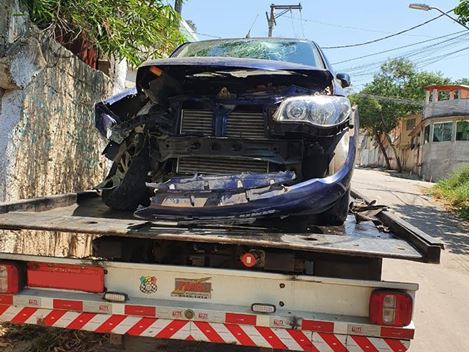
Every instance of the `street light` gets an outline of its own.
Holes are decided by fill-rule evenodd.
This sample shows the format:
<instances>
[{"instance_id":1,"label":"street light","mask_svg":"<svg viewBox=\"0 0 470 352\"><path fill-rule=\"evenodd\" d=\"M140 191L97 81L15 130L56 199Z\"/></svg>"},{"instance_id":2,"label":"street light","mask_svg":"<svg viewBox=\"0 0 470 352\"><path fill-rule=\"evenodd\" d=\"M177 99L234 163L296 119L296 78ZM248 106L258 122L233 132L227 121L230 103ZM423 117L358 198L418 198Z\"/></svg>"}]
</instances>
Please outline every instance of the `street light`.
<instances>
[{"instance_id":1,"label":"street light","mask_svg":"<svg viewBox=\"0 0 470 352\"><path fill-rule=\"evenodd\" d=\"M445 12L441 10L438 8L430 6L426 4L415 3L411 3L410 5L409 3L409 8L418 10L429 11L433 9L438 11L452 20L466 28L468 30L469 28L463 24L459 22L454 18L450 16Z\"/></svg>"}]
</instances>

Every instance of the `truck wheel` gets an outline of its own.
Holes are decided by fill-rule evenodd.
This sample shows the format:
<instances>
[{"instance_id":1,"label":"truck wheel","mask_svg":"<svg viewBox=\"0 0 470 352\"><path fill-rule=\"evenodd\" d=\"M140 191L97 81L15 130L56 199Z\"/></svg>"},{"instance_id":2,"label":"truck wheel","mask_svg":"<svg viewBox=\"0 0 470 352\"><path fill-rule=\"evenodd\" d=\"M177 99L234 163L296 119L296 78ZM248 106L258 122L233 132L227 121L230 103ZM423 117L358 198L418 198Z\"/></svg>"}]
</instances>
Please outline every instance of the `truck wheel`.
<instances>
[{"instance_id":1,"label":"truck wheel","mask_svg":"<svg viewBox=\"0 0 470 352\"><path fill-rule=\"evenodd\" d=\"M122 155L121 159L113 164L110 174L108 178L114 177L120 179L120 183L114 188L106 190L102 190L102 198L104 203L112 209L132 211L136 209L139 205L148 206L150 203L150 193L146 186L147 176L150 169L149 148L146 144L137 154L131 155L127 152Z\"/></svg>"},{"instance_id":2,"label":"truck wheel","mask_svg":"<svg viewBox=\"0 0 470 352\"><path fill-rule=\"evenodd\" d=\"M327 225L338 226L343 224L347 217L349 209L350 197L350 192L349 187L344 194L331 208L324 212L316 216L318 220L318 225Z\"/></svg>"}]
</instances>

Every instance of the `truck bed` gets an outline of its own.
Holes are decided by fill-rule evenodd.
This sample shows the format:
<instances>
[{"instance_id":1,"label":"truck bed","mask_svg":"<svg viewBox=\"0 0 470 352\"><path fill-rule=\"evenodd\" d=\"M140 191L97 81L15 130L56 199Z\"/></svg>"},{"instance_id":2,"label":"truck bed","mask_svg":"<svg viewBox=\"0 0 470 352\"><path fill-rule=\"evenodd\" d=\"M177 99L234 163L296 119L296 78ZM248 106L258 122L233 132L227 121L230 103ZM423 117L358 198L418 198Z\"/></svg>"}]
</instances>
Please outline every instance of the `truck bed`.
<instances>
[{"instance_id":1,"label":"truck bed","mask_svg":"<svg viewBox=\"0 0 470 352\"><path fill-rule=\"evenodd\" d=\"M36 230L39 242L45 231L58 232L72 235L79 234L91 235L95 238L103 236L119 236L135 238L148 238L161 240L227 244L287 249L365 257L386 258L394 258L434 263L438 263L442 244L399 218L389 211L385 210L381 212L371 221L356 222L355 216L351 214L343 226L331 227L316 226L309 232L296 233L286 232L279 232L269 228L244 225L207 223L202 225L195 223L178 224L174 222L160 221L149 222L137 219L129 212L120 212L112 210L103 204L98 194L93 191L51 196L9 203L0 204L0 230ZM12 246L8 249L0 247L0 252L14 253L20 246ZM362 198L359 194L351 192L356 199Z\"/></svg>"}]
</instances>

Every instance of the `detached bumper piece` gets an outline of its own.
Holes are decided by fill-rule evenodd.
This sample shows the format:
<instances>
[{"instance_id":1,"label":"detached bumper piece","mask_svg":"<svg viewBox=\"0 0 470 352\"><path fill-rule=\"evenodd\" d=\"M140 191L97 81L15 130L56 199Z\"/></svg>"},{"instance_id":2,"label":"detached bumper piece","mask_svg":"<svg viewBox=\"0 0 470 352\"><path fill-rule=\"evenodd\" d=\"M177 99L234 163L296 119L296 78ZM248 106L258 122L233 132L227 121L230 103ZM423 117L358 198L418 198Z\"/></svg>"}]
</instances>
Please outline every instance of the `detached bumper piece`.
<instances>
[{"instance_id":1,"label":"detached bumper piece","mask_svg":"<svg viewBox=\"0 0 470 352\"><path fill-rule=\"evenodd\" d=\"M285 172L261 174L244 174L229 176L197 176L190 178L174 178L164 183L154 184L149 184L155 191L155 195L151 200L150 206L138 209L135 213L136 217L149 220L160 219L176 220L197 219L229 219L262 217L313 214L320 214L328 209L348 191L355 158L355 137L350 137L348 154L344 164L336 174L327 177L312 179L291 185L285 185L292 182L296 175L292 172Z\"/></svg>"}]
</instances>

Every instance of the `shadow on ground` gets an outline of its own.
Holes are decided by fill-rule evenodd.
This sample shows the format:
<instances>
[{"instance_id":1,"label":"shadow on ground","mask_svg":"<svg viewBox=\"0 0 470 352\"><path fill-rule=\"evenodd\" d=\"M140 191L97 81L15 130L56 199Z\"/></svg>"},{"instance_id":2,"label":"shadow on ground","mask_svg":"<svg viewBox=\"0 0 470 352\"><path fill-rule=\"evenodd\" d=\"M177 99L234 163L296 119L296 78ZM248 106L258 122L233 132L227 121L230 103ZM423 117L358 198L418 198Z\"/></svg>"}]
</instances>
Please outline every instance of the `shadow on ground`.
<instances>
[{"instance_id":1,"label":"shadow on ground","mask_svg":"<svg viewBox=\"0 0 470 352\"><path fill-rule=\"evenodd\" d=\"M443 241L447 251L456 254L469 254L469 246L468 223L447 212L427 206L415 205L398 205L392 207L399 215L402 218L426 233Z\"/></svg>"}]
</instances>

